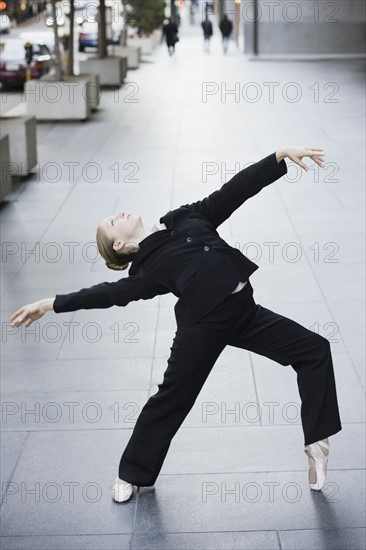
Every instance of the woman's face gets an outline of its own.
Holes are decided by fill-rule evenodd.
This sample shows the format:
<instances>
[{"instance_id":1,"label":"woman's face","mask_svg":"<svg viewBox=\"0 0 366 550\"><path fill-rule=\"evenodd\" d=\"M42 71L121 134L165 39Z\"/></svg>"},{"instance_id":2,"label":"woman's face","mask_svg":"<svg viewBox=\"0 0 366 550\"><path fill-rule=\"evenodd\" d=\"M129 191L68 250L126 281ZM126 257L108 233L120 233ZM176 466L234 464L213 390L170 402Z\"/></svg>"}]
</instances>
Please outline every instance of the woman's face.
<instances>
[{"instance_id":1,"label":"woman's face","mask_svg":"<svg viewBox=\"0 0 366 550\"><path fill-rule=\"evenodd\" d=\"M138 232L138 229L142 227L141 217L139 215L126 212L121 212L115 216L111 216L102 220L101 225L106 233L114 243L113 247L116 252L124 251L126 243L132 243L136 244L136 240Z\"/></svg>"}]
</instances>

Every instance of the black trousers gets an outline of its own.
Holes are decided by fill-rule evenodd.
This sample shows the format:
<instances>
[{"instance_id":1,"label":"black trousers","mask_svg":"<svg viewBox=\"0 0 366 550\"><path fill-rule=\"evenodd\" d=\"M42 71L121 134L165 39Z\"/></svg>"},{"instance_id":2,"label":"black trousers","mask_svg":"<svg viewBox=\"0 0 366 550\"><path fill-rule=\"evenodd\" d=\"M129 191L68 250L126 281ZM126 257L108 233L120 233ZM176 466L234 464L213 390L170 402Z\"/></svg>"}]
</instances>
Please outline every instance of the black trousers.
<instances>
[{"instance_id":1,"label":"black trousers","mask_svg":"<svg viewBox=\"0 0 366 550\"><path fill-rule=\"evenodd\" d=\"M284 366L291 365L297 374L297 381L301 402L301 418L305 446L342 430L338 406L334 373L329 341L292 320L255 303L252 287L249 280L241 291L231 295L199 322L186 326L178 326L173 342L162 384L158 384L158 391L148 399L137 420L133 432L120 460L118 477L137 486L152 486L157 479L173 437L191 409L205 381L219 356L227 345L245 349L269 358Z\"/></svg>"}]
</instances>

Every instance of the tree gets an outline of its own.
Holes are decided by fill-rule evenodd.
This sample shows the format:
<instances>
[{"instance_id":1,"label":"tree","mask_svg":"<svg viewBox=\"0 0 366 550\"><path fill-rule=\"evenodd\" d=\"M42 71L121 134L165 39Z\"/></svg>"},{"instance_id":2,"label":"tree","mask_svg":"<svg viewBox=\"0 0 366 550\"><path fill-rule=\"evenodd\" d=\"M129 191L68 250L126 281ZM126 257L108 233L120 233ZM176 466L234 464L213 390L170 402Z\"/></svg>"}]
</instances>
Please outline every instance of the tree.
<instances>
[{"instance_id":1,"label":"tree","mask_svg":"<svg viewBox=\"0 0 366 550\"><path fill-rule=\"evenodd\" d=\"M75 13L74 4L74 0L69 0L70 4L69 13L69 29L68 46L67 69L67 74L73 77L74 73L74 17Z\"/></svg>"},{"instance_id":2,"label":"tree","mask_svg":"<svg viewBox=\"0 0 366 550\"><path fill-rule=\"evenodd\" d=\"M123 4L127 15L127 24L138 29L138 35L140 36L144 34L151 34L153 30L159 27L163 22L165 18L165 10L166 4L165 0L123 0Z\"/></svg>"},{"instance_id":3,"label":"tree","mask_svg":"<svg viewBox=\"0 0 366 550\"><path fill-rule=\"evenodd\" d=\"M63 80L63 64L61 59L61 55L59 46L58 23L57 23L56 0L51 0L52 11L53 25L55 45L56 65L56 77L58 81Z\"/></svg>"},{"instance_id":4,"label":"tree","mask_svg":"<svg viewBox=\"0 0 366 550\"><path fill-rule=\"evenodd\" d=\"M98 57L101 59L106 58L108 54L107 48L106 25L106 15L105 0L99 0L99 8L98 31Z\"/></svg>"},{"instance_id":5,"label":"tree","mask_svg":"<svg viewBox=\"0 0 366 550\"><path fill-rule=\"evenodd\" d=\"M74 25L75 13L74 0L69 0L69 10L68 14L69 20L69 35L66 35L67 51L68 52L66 73L69 77L74 75ZM58 33L57 12L56 4L57 0L51 0L54 37L55 44L56 66L56 76L57 80L62 81L64 80L64 70L59 45L60 38Z\"/></svg>"}]
</instances>

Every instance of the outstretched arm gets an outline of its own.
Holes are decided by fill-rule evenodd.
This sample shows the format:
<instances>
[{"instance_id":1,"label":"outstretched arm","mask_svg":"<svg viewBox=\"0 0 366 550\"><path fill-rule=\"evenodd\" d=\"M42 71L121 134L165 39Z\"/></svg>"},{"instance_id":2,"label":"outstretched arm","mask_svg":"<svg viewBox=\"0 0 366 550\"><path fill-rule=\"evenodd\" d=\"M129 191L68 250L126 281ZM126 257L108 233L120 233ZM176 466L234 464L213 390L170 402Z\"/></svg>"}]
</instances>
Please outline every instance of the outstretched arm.
<instances>
[{"instance_id":1,"label":"outstretched arm","mask_svg":"<svg viewBox=\"0 0 366 550\"><path fill-rule=\"evenodd\" d=\"M52 310L56 313L75 311L81 309L109 308L115 305L120 306L124 306L132 301L141 299L149 299L160 293L161 289L155 286L146 290L143 277L137 275L123 278L115 282L105 282L67 294L56 294L55 298L47 298L24 306L10 316L12 321L11 326L17 327L26 322L26 328L33 322L41 317L48 311Z\"/></svg>"},{"instance_id":2,"label":"outstretched arm","mask_svg":"<svg viewBox=\"0 0 366 550\"><path fill-rule=\"evenodd\" d=\"M209 220L215 228L224 222L238 208L247 200L255 195L266 186L277 180L287 173L287 166L284 159L287 157L306 170L309 168L300 160L305 156L309 156L322 167L322 149L318 148L290 147L284 147L242 170L235 175L219 189L210 194L208 197L190 204L181 205L189 210L198 212Z\"/></svg>"}]
</instances>

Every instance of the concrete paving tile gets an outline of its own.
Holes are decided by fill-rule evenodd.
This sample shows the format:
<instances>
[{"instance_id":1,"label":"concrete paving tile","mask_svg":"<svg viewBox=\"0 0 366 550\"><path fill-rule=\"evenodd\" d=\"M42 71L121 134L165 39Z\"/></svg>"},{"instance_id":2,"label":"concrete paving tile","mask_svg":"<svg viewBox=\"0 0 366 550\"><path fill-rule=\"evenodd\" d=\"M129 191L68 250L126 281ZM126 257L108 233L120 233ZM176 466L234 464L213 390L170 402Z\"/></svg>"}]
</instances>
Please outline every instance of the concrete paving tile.
<instances>
[{"instance_id":1,"label":"concrete paving tile","mask_svg":"<svg viewBox=\"0 0 366 550\"><path fill-rule=\"evenodd\" d=\"M335 221L332 217L333 212L322 212L320 216L315 217L310 212L308 219L303 219L304 216L296 214L293 218L293 222L299 235L306 234L310 229L318 231L318 236L321 237L322 241L326 242L323 238L323 234L329 233L330 227L333 237L337 239L339 233L344 234L356 232L362 232L364 227L364 222L361 216L357 215L356 210L348 209L340 212L337 220L337 224L333 223L330 226L330 222ZM354 257L354 261L358 260Z\"/></svg>"},{"instance_id":2,"label":"concrete paving tile","mask_svg":"<svg viewBox=\"0 0 366 550\"><path fill-rule=\"evenodd\" d=\"M349 353L359 374L359 379L365 388L365 312L365 302L361 300L353 301L344 300L328 301L329 308L336 319L342 319L342 328L341 330L342 338Z\"/></svg>"},{"instance_id":3,"label":"concrete paving tile","mask_svg":"<svg viewBox=\"0 0 366 550\"><path fill-rule=\"evenodd\" d=\"M175 436L161 471L162 474L187 474L223 472L250 472L258 476L258 472L279 471L287 471L290 478L293 472L307 472L308 464L304 449L304 441L302 427L294 425L269 426L247 425L234 427L224 422L230 415L226 415L220 427L182 428ZM362 469L365 456L365 437L362 424L346 424L341 431L330 437L330 446L329 471L334 470L328 477L334 479L337 471L356 470ZM354 456L350 457L344 450L350 445L354 446L355 450Z\"/></svg>"},{"instance_id":4,"label":"concrete paving tile","mask_svg":"<svg viewBox=\"0 0 366 550\"><path fill-rule=\"evenodd\" d=\"M365 192L361 190L357 189L357 191L351 194L343 192L338 190L334 193L337 198L342 204L344 208L352 208L356 209L360 207L360 204L365 204ZM354 136L351 138L354 139Z\"/></svg>"},{"instance_id":5,"label":"concrete paving tile","mask_svg":"<svg viewBox=\"0 0 366 550\"><path fill-rule=\"evenodd\" d=\"M293 530L314 529L318 528L320 516L324 528L337 529L362 527L364 519L364 509L362 505L364 474L361 469L353 472L341 471L333 472L332 481L320 495L309 489L303 473L292 472L291 481L287 474L279 472L264 472L256 475L243 473L164 476L154 488L140 488L136 529L140 534L151 535L163 532L183 532L222 531L243 531L262 530L264 518L267 530Z\"/></svg>"},{"instance_id":6,"label":"concrete paving tile","mask_svg":"<svg viewBox=\"0 0 366 550\"><path fill-rule=\"evenodd\" d=\"M173 341L177 329L176 326L169 330L159 330L156 334L155 346L154 351L154 357L164 357L169 356L171 352L170 348L172 347Z\"/></svg>"},{"instance_id":7,"label":"concrete paving tile","mask_svg":"<svg viewBox=\"0 0 366 550\"><path fill-rule=\"evenodd\" d=\"M1 435L1 476L2 488L4 489L6 483L10 481L14 470L24 447L29 434L25 431L21 432L7 432L3 431Z\"/></svg>"},{"instance_id":8,"label":"concrete paving tile","mask_svg":"<svg viewBox=\"0 0 366 550\"><path fill-rule=\"evenodd\" d=\"M114 194L107 193L97 185L93 185L93 183L99 183L98 178L106 177L103 171L104 167L106 171L106 166L102 159L100 162L96 163L89 163L85 165L80 164L80 168L85 171L85 181L88 182L87 174L89 165L91 164L91 168L95 165L95 174L90 173L89 180L88 196L91 202L86 203L81 201L86 200L85 189L79 185L73 187L67 198L67 201L62 206L60 213L73 212L82 212L84 222L93 221L93 217L97 215L101 211L103 207L107 207L113 203L113 199L118 196L119 186L116 185ZM109 168L109 173L113 176L113 171ZM72 175L68 177L72 180ZM97 182L92 182L95 178Z\"/></svg>"},{"instance_id":9,"label":"concrete paving tile","mask_svg":"<svg viewBox=\"0 0 366 550\"><path fill-rule=\"evenodd\" d=\"M314 272L319 283L325 282L338 283L338 290L341 291L343 282L360 281L364 280L365 274L365 263L360 261L353 262L342 262L342 264L337 263L337 266L328 263L317 264L313 264Z\"/></svg>"},{"instance_id":10,"label":"concrete paving tile","mask_svg":"<svg viewBox=\"0 0 366 550\"><path fill-rule=\"evenodd\" d=\"M59 353L62 345L62 338L66 336L66 326L56 321L52 314L48 317L45 316L33 323L27 328L24 324L19 327L11 327L10 315L25 304L20 302L13 310L2 310L3 328L1 354L1 358L2 362L13 361L27 361L31 356L33 360L43 360L41 359L55 360ZM63 323L70 322L73 313L65 313ZM40 299L40 297L35 297L35 300Z\"/></svg>"},{"instance_id":11,"label":"concrete paving tile","mask_svg":"<svg viewBox=\"0 0 366 550\"><path fill-rule=\"evenodd\" d=\"M12 361L3 363L1 371L1 390L4 395L15 391L22 394L50 392L85 392L112 390L149 390L152 358L139 358L133 357L131 358L107 359L91 359L43 361Z\"/></svg>"},{"instance_id":12,"label":"concrete paving tile","mask_svg":"<svg viewBox=\"0 0 366 550\"><path fill-rule=\"evenodd\" d=\"M225 550L229 548L232 550L242 550L243 548L253 550L276 550L280 548L278 541L278 537L276 531L254 531L246 532L230 532L214 533L210 532L198 533L164 533L144 535L134 535L132 541L131 549L136 550L170 550L173 548L176 550L184 550L196 548L204 550Z\"/></svg>"},{"instance_id":13,"label":"concrete paving tile","mask_svg":"<svg viewBox=\"0 0 366 550\"><path fill-rule=\"evenodd\" d=\"M91 535L84 534L80 535L56 535L44 536L40 535L26 536L21 536L1 537L0 542L3 548L9 550L66 550L85 550L86 548L92 550L129 550L131 542L131 535L127 534L123 535L108 534L102 535Z\"/></svg>"},{"instance_id":14,"label":"concrete paving tile","mask_svg":"<svg viewBox=\"0 0 366 550\"><path fill-rule=\"evenodd\" d=\"M42 220L51 220L56 214L62 201L61 199L48 199L45 201L32 203L33 207L32 208L26 207L26 201L17 200L7 204L7 208L2 210L2 216L4 220L9 222L14 221L14 219L20 218L25 222L38 222Z\"/></svg>"},{"instance_id":15,"label":"concrete paving tile","mask_svg":"<svg viewBox=\"0 0 366 550\"><path fill-rule=\"evenodd\" d=\"M0 267L1 271L1 274L7 273L18 274L22 268L23 269L27 261L36 263L39 262L38 258L40 258L41 252L40 246L37 243L37 239L30 241L24 238L24 233L22 238L18 239L11 237L2 241L2 262Z\"/></svg>"},{"instance_id":16,"label":"concrete paving tile","mask_svg":"<svg viewBox=\"0 0 366 550\"><path fill-rule=\"evenodd\" d=\"M46 297L55 297L56 294L65 294L80 290L108 280L112 280L107 272L103 278L100 273L96 275L90 271L81 273L75 272L72 277L56 269L50 277L42 273L36 277L32 277L27 280L27 285L24 285L23 275L13 276L6 279L2 278L2 285L5 295L2 301L2 307L4 311L13 308L17 310L21 306ZM51 312L47 318L49 321L52 315L59 315L58 321L67 315L75 312L63 312L62 315ZM42 283L40 288L40 279ZM51 270L51 263L49 263L50 268Z\"/></svg>"},{"instance_id":17,"label":"concrete paving tile","mask_svg":"<svg viewBox=\"0 0 366 550\"><path fill-rule=\"evenodd\" d=\"M118 464L121 452L128 439L128 430L111 431L107 430L101 430L93 433L88 431L32 432L14 473L11 486L7 487L7 494L3 495L2 514L2 536L38 536L128 534L132 533L133 518L137 497L133 495L126 507L114 502L111 497L111 489L118 471Z\"/></svg>"},{"instance_id":18,"label":"concrete paving tile","mask_svg":"<svg viewBox=\"0 0 366 550\"><path fill-rule=\"evenodd\" d=\"M300 226L304 232L309 231L313 228L322 227L329 232L330 228L334 235L339 232L343 233L342 228L344 223L346 227L348 222L348 232L362 231L361 226L363 217L359 218L359 211L350 209L348 210L345 209L339 212L325 209L321 211L297 212L295 217L289 212L288 214L293 220L295 224L300 224ZM360 259L354 257L354 261ZM341 225L337 226L339 222ZM323 237L322 232L321 235Z\"/></svg>"},{"instance_id":19,"label":"concrete paving tile","mask_svg":"<svg viewBox=\"0 0 366 550\"><path fill-rule=\"evenodd\" d=\"M4 303L4 301L7 297L8 293L8 289L12 283L15 277L15 273L1 273L1 277L0 292L2 306Z\"/></svg>"},{"instance_id":20,"label":"concrete paving tile","mask_svg":"<svg viewBox=\"0 0 366 550\"><path fill-rule=\"evenodd\" d=\"M131 321L131 325L123 333L123 339L115 335L115 331L104 327L96 321L97 317L90 315L90 325L85 324L82 328L84 335L76 340L65 339L57 357L60 359L89 359L98 358L102 360L106 355L111 359L125 357L148 357L152 356L154 348L156 335L154 330L139 330L138 324Z\"/></svg>"},{"instance_id":21,"label":"concrete paving tile","mask_svg":"<svg viewBox=\"0 0 366 550\"><path fill-rule=\"evenodd\" d=\"M365 246L365 238L363 234L355 231L342 234L338 233L334 233L330 230L329 232L323 232L320 237L319 233L303 232L301 236L304 248L308 255L309 259L321 261L330 261L339 260L339 263L359 260L360 258L358 250L364 250ZM334 243L333 248L328 245L328 248L324 248L327 243ZM319 243L319 248L314 248L314 244ZM319 250L319 256L316 256ZM364 259L364 255L360 256Z\"/></svg>"},{"instance_id":22,"label":"concrete paving tile","mask_svg":"<svg viewBox=\"0 0 366 550\"><path fill-rule=\"evenodd\" d=\"M169 294L161 295L160 298L160 305L165 307L169 307L174 310L174 306L178 300L178 297L176 296L172 293L167 293Z\"/></svg>"},{"instance_id":23,"label":"concrete paving tile","mask_svg":"<svg viewBox=\"0 0 366 550\"><path fill-rule=\"evenodd\" d=\"M365 286L362 280L358 280L344 280L340 281L327 281L324 283L320 283L321 288L327 301L334 301L348 299L346 300L354 301L365 300Z\"/></svg>"},{"instance_id":24,"label":"concrete paving tile","mask_svg":"<svg viewBox=\"0 0 366 550\"><path fill-rule=\"evenodd\" d=\"M52 277L53 273L59 272L63 272L66 278L70 269L74 269L79 273L87 273L91 271L92 266L92 262L81 255L76 254L70 262L69 249L62 244L57 242L55 245L49 243L41 244L41 254L44 254L47 258L46 262L43 259L39 261L36 255L30 255L20 268L24 271L24 276L45 277ZM89 258L95 258L94 249L90 254Z\"/></svg>"},{"instance_id":25,"label":"concrete paving tile","mask_svg":"<svg viewBox=\"0 0 366 550\"><path fill-rule=\"evenodd\" d=\"M248 248L248 254L254 255L256 250L250 250L249 243L256 243L261 246L262 255L260 257L258 249L258 260L267 259L273 262L285 261L283 253L283 248L288 243L297 241L296 234L289 220L285 217L278 222L267 215L268 211L268 202L272 204L275 199L272 195L268 200L263 193L260 199L259 196L255 204L251 210L247 209L246 215L244 219L237 210L233 213L229 220L233 233L233 247L241 249L244 247ZM261 226L257 227L253 224L257 216L261 217ZM272 256L269 254L272 248Z\"/></svg>"},{"instance_id":26,"label":"concrete paving tile","mask_svg":"<svg viewBox=\"0 0 366 550\"><path fill-rule=\"evenodd\" d=\"M345 341L347 348L351 350L353 346L359 347L362 342L362 335L364 335L364 309L365 301L360 299L361 300L333 300L328 302L330 308L334 315L336 315L340 318L344 319L342 326L342 337Z\"/></svg>"},{"instance_id":27,"label":"concrete paving tile","mask_svg":"<svg viewBox=\"0 0 366 550\"><path fill-rule=\"evenodd\" d=\"M50 224L49 220L39 220L35 219L30 222L19 215L16 222L14 220L11 216L7 217L3 216L4 207L1 211L1 218L0 227L2 238L2 243L24 243L32 242L37 241ZM2 244L2 262L6 262L8 257L18 255L22 252L21 246L15 247L15 249L10 249ZM23 249L26 250L24 245Z\"/></svg>"},{"instance_id":28,"label":"concrete paving tile","mask_svg":"<svg viewBox=\"0 0 366 550\"><path fill-rule=\"evenodd\" d=\"M262 301L266 296L267 300L274 298L280 299L284 302L293 304L308 303L321 302L323 298L321 291L318 284L309 270L303 269L299 266L295 267L294 264L288 264L285 261L285 265L262 264L250 280L254 290L254 299L258 302L257 295L260 289ZM268 277L270 277L270 284L267 283Z\"/></svg>"},{"instance_id":29,"label":"concrete paving tile","mask_svg":"<svg viewBox=\"0 0 366 550\"><path fill-rule=\"evenodd\" d=\"M358 372L360 383L364 389L366 386L366 381L365 376L366 378L365 367L365 345L363 348L359 347L354 348L350 350L349 355L355 368Z\"/></svg>"},{"instance_id":30,"label":"concrete paving tile","mask_svg":"<svg viewBox=\"0 0 366 550\"><path fill-rule=\"evenodd\" d=\"M345 528L323 529L295 530L279 531L279 535L281 543L281 548L284 550L308 550L316 548L320 548L323 550L363 550L365 547L366 535L365 528L360 527L358 528Z\"/></svg>"},{"instance_id":31,"label":"concrete paving tile","mask_svg":"<svg viewBox=\"0 0 366 550\"><path fill-rule=\"evenodd\" d=\"M113 306L110 308L103 308L91 310L79 310L75 312L73 321L79 322L81 326L86 323L93 321L113 334L115 343L129 343L134 344L139 342L139 333L144 330L155 330L157 324L158 310L157 296L153 299L147 300L142 299L130 302L127 306Z\"/></svg>"},{"instance_id":32,"label":"concrete paving tile","mask_svg":"<svg viewBox=\"0 0 366 550\"><path fill-rule=\"evenodd\" d=\"M324 210L340 211L344 208L335 195L327 192L317 192L317 199L314 203L314 199L313 195L307 193L303 193L299 196L289 193L286 188L286 194L284 191L281 196L284 204L287 210L294 213L301 211L315 210L319 211Z\"/></svg>"},{"instance_id":33,"label":"concrete paving tile","mask_svg":"<svg viewBox=\"0 0 366 550\"><path fill-rule=\"evenodd\" d=\"M46 206L49 200L48 195L52 193L52 200L54 201L58 200L60 204L68 197L73 184L67 179L62 179L62 184L59 175L58 162L54 169L55 170L54 175L47 175L49 168L51 171L51 165L40 163L37 166L37 172L33 176L32 180L28 181L17 198L17 202L24 202L29 203L28 207L35 202L39 203L40 205L44 204Z\"/></svg>"},{"instance_id":34,"label":"concrete paving tile","mask_svg":"<svg viewBox=\"0 0 366 550\"><path fill-rule=\"evenodd\" d=\"M36 393L11 393L3 394L1 399L3 412L2 425L4 431L43 430L55 431L64 430L87 430L124 429L132 429L147 399L147 390L137 390L119 391L111 390L93 392L79 391Z\"/></svg>"}]
</instances>

